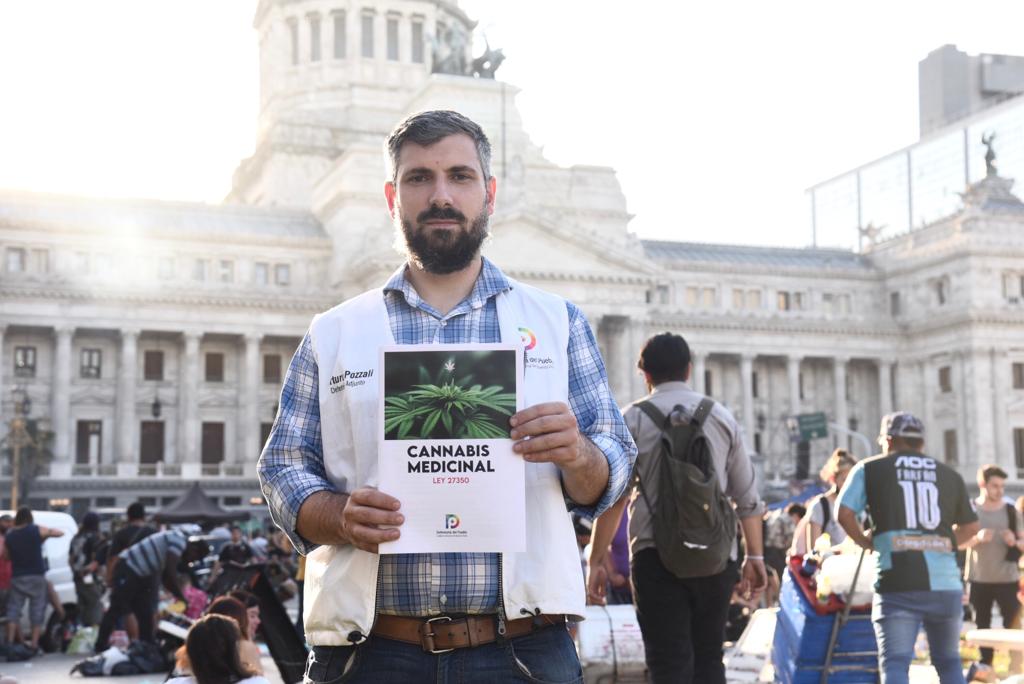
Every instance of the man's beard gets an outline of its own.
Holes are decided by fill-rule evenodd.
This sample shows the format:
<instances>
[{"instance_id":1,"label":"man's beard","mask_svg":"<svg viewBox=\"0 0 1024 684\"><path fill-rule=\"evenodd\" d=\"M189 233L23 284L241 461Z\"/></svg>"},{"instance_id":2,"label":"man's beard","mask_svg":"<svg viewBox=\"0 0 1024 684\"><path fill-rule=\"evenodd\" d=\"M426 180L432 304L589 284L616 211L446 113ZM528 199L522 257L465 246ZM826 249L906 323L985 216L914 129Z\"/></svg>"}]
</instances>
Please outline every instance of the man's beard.
<instances>
[{"instance_id":1,"label":"man's beard","mask_svg":"<svg viewBox=\"0 0 1024 684\"><path fill-rule=\"evenodd\" d=\"M453 208L431 207L417 216L416 226L400 214L402 231L408 256L415 266L433 274L443 275L463 270L471 263L478 253L483 242L488 236L488 214L486 205L466 228L467 220L464 214ZM460 230L434 229L425 225L425 221L442 219L458 221L461 226Z\"/></svg>"}]
</instances>

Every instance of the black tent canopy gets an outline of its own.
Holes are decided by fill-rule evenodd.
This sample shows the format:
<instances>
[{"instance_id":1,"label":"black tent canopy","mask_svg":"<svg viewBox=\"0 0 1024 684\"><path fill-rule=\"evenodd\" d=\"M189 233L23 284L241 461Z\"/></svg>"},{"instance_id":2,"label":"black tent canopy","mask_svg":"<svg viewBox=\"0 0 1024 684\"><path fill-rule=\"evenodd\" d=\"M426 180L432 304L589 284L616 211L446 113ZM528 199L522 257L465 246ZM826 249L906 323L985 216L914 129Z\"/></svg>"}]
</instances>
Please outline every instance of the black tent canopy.
<instances>
[{"instance_id":1,"label":"black tent canopy","mask_svg":"<svg viewBox=\"0 0 1024 684\"><path fill-rule=\"evenodd\" d=\"M180 497L157 512L154 517L157 522L164 523L193 523L200 524L214 522L225 522L247 520L250 516L248 512L240 511L228 511L222 508L205 494L197 481L184 493Z\"/></svg>"}]
</instances>

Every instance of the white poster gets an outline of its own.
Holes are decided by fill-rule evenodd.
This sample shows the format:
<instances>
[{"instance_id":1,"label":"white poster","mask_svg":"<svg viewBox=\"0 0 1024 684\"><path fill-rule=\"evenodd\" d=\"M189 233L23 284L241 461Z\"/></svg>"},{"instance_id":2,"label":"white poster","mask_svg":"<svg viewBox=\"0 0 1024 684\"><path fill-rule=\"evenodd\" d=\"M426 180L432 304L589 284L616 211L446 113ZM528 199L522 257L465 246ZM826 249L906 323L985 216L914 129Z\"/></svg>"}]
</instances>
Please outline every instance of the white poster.
<instances>
[{"instance_id":1,"label":"white poster","mask_svg":"<svg viewBox=\"0 0 1024 684\"><path fill-rule=\"evenodd\" d=\"M523 458L513 451L508 419L522 407L523 354L520 346L503 344L387 346L381 349L383 379L380 399L379 452L379 489L399 500L404 519L399 540L380 544L380 553L474 552L520 552L525 550L525 467Z\"/></svg>"}]
</instances>

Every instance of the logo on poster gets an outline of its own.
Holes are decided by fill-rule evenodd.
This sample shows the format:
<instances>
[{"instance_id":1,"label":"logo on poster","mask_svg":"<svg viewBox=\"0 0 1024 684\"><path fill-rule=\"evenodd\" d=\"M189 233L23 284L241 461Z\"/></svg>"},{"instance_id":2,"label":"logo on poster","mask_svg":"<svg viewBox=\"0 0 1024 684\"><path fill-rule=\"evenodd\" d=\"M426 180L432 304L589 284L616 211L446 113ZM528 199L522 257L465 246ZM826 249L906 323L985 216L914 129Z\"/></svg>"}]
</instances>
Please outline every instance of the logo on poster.
<instances>
[{"instance_id":1,"label":"logo on poster","mask_svg":"<svg viewBox=\"0 0 1024 684\"><path fill-rule=\"evenodd\" d=\"M445 529L455 529L459 527L460 521L459 517L454 514L446 514L445 519Z\"/></svg>"},{"instance_id":2,"label":"logo on poster","mask_svg":"<svg viewBox=\"0 0 1024 684\"><path fill-rule=\"evenodd\" d=\"M521 340L525 346L525 351L530 351L536 346L537 342L536 336L530 328L522 327L517 328L521 334Z\"/></svg>"}]
</instances>

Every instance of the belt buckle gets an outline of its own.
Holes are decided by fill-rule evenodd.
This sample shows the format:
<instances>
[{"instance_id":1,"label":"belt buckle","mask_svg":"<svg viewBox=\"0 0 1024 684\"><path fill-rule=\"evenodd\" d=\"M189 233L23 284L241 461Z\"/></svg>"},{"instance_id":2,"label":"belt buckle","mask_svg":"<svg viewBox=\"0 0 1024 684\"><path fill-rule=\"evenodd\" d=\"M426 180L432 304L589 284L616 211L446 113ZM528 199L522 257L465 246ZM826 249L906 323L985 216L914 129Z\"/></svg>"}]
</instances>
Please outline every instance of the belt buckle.
<instances>
[{"instance_id":1,"label":"belt buckle","mask_svg":"<svg viewBox=\"0 0 1024 684\"><path fill-rule=\"evenodd\" d=\"M428 619L422 623L419 630L420 634L421 646L426 653L433 654L441 654L454 651L454 648L442 649L435 648L434 641L435 632L429 631L431 622L444 621L451 622L452 618L448 616L438 616Z\"/></svg>"}]
</instances>

